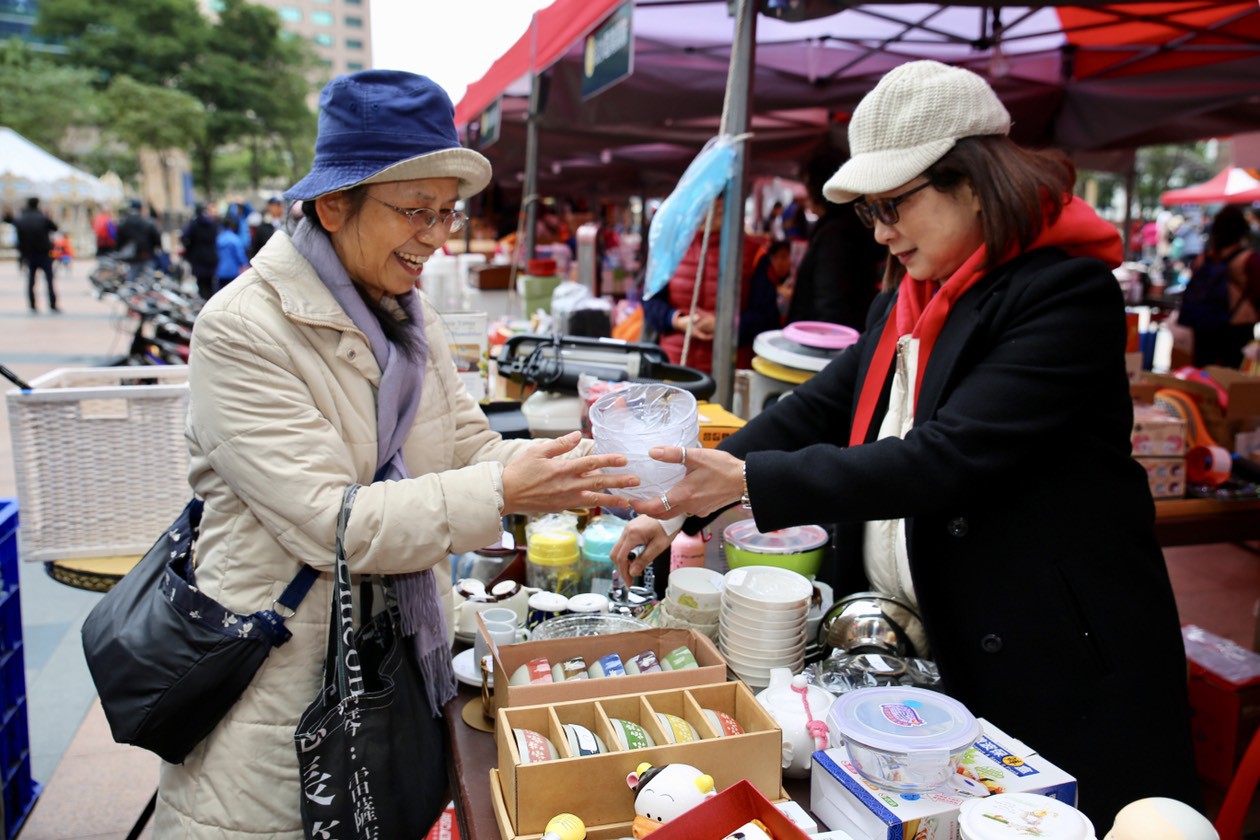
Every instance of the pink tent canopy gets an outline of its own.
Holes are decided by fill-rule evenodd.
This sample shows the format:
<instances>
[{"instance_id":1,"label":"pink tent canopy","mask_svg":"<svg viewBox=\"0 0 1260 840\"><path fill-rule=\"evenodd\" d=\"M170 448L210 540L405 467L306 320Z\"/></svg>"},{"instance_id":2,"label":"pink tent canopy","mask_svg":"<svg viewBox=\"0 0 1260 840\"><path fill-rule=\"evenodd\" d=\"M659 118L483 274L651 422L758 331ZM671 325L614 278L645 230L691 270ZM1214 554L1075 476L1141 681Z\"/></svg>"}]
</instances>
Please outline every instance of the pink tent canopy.
<instances>
[{"instance_id":1,"label":"pink tent canopy","mask_svg":"<svg viewBox=\"0 0 1260 840\"><path fill-rule=\"evenodd\" d=\"M1206 182L1188 187L1166 191L1161 196L1161 204L1165 206L1192 204L1196 205L1221 203L1232 204L1246 204L1260 200L1260 180L1254 171L1231 165Z\"/></svg>"}]
</instances>

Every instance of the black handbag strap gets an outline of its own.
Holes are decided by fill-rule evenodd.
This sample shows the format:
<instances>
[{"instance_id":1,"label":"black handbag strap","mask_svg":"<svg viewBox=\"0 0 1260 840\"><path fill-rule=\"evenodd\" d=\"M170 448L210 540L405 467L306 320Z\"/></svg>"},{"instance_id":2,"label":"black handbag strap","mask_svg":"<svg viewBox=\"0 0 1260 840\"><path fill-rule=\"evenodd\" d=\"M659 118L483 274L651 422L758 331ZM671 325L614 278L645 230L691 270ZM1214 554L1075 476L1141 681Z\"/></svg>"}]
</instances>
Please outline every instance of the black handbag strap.
<instances>
[{"instance_id":1,"label":"black handbag strap","mask_svg":"<svg viewBox=\"0 0 1260 840\"><path fill-rule=\"evenodd\" d=\"M351 646L353 631L353 606L349 570L345 555L344 539L351 509L360 485L352 484L345 490L336 528L334 584L330 633L330 652L334 663L333 674L338 698L342 699L364 692L361 677L352 684L348 671L348 656L352 656L353 663L357 668L360 664L356 653Z\"/></svg>"}]
</instances>

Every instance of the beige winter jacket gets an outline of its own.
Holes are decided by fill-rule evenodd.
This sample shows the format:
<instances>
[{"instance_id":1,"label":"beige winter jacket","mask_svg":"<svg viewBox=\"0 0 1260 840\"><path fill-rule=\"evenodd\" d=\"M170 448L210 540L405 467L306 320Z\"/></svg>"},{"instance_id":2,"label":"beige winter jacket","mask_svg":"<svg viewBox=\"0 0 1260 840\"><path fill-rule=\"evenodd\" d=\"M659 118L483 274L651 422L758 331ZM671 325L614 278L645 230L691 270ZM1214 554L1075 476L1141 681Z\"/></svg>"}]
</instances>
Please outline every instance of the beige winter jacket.
<instances>
[{"instance_id":1,"label":"beige winter jacket","mask_svg":"<svg viewBox=\"0 0 1260 840\"><path fill-rule=\"evenodd\" d=\"M214 296L197 319L190 363L191 403L186 432L191 454L190 484L206 504L197 551L197 585L224 605L243 614L269 607L305 561L323 572L288 625L293 639L270 654L248 689L217 728L179 766L162 764L154 834L156 838L300 838L299 785L293 735L298 718L318 691L327 640L335 523L345 487L362 482L349 523L345 546L352 573L391 574L433 568L449 598L449 555L488 545L500 538L503 465L529 444L499 439L459 382L439 318L427 300L423 304L429 347L421 406L403 451L413 479L372 484L377 458L376 389L381 373L367 342L284 233L276 233L255 258L251 269Z\"/></svg>"}]
</instances>

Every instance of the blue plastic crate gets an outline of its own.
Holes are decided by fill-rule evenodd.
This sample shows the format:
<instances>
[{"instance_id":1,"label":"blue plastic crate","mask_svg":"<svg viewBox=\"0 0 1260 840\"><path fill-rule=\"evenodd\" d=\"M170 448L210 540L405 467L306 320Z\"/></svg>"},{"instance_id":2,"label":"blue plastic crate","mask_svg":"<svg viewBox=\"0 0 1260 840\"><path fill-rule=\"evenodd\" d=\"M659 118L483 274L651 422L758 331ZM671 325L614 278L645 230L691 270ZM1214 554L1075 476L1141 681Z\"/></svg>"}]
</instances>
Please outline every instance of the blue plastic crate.
<instances>
[{"instance_id":1,"label":"blue plastic crate","mask_svg":"<svg viewBox=\"0 0 1260 840\"><path fill-rule=\"evenodd\" d=\"M0 657L20 648L23 638L21 619L20 596L17 590L5 592L0 592Z\"/></svg>"},{"instance_id":2,"label":"blue plastic crate","mask_svg":"<svg viewBox=\"0 0 1260 840\"><path fill-rule=\"evenodd\" d=\"M18 505L15 498L0 498L0 592L16 592L19 586L18 569Z\"/></svg>"},{"instance_id":3,"label":"blue plastic crate","mask_svg":"<svg viewBox=\"0 0 1260 840\"><path fill-rule=\"evenodd\" d=\"M24 658L20 649L0 655L0 723L8 717L10 711L17 705L25 700L25 677Z\"/></svg>"},{"instance_id":4,"label":"blue plastic crate","mask_svg":"<svg viewBox=\"0 0 1260 840\"><path fill-rule=\"evenodd\" d=\"M6 716L4 723L0 725L0 781L7 785L16 775L22 762L29 759L29 728L26 702L20 702Z\"/></svg>"},{"instance_id":5,"label":"blue plastic crate","mask_svg":"<svg viewBox=\"0 0 1260 840\"><path fill-rule=\"evenodd\" d=\"M2 793L4 805L4 837L15 838L34 805L42 787L31 778L30 761L29 756L19 763L11 779L3 785Z\"/></svg>"}]
</instances>

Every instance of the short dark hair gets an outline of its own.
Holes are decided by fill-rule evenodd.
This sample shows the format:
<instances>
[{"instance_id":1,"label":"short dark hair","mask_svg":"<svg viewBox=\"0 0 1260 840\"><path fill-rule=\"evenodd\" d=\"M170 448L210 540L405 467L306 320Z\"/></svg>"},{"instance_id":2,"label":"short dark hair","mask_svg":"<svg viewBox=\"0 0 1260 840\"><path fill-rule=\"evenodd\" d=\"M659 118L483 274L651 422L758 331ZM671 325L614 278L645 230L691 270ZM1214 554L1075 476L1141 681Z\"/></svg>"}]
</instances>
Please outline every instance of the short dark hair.
<instances>
[{"instance_id":1,"label":"short dark hair","mask_svg":"<svg viewBox=\"0 0 1260 840\"><path fill-rule=\"evenodd\" d=\"M807 162L803 175L803 179L808 195L820 207L825 206L826 199L823 193L823 188L826 183L837 171L847 158L836 150L827 150L816 155Z\"/></svg>"},{"instance_id":2,"label":"short dark hair","mask_svg":"<svg viewBox=\"0 0 1260 840\"><path fill-rule=\"evenodd\" d=\"M785 240L776 240L771 242L767 249L767 256L774 257L779 253L785 251L790 251L791 246L789 242Z\"/></svg>"},{"instance_id":3,"label":"short dark hair","mask_svg":"<svg viewBox=\"0 0 1260 840\"><path fill-rule=\"evenodd\" d=\"M27 198L26 205L28 209L37 209L40 201L38 197L33 196Z\"/></svg>"},{"instance_id":4,"label":"short dark hair","mask_svg":"<svg viewBox=\"0 0 1260 840\"><path fill-rule=\"evenodd\" d=\"M1038 237L1046 224L1053 223L1070 197L1075 181L1075 168L1065 154L1056 150L1031 150L1020 147L1003 134L962 138L946 154L923 173L936 190L951 193L969 184L979 200L986 253L985 270L991 270L1017 252L1025 251Z\"/></svg>"},{"instance_id":5,"label":"short dark hair","mask_svg":"<svg viewBox=\"0 0 1260 840\"><path fill-rule=\"evenodd\" d=\"M1211 251L1218 254L1246 237L1250 232L1250 227L1243 212L1242 208L1236 205L1227 205L1218 212L1212 220L1209 238Z\"/></svg>"}]
</instances>

